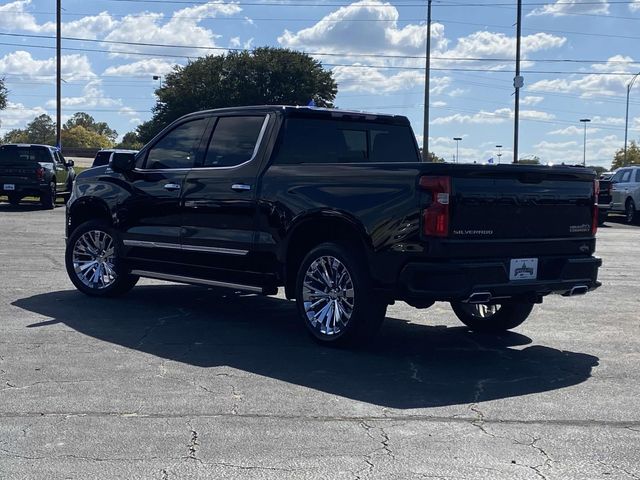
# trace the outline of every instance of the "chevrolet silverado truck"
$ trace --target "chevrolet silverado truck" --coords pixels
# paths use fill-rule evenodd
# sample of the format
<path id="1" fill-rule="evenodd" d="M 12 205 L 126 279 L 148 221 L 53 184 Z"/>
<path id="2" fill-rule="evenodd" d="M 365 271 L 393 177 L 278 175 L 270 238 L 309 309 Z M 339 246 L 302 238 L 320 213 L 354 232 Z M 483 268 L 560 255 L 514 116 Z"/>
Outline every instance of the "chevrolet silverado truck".
<path id="1" fill-rule="evenodd" d="M 593 171 L 580 167 L 422 163 L 413 131 L 406 117 L 312 108 L 264 106 L 204 111 L 184 116 L 167 127 L 137 154 L 115 153 L 108 166 L 91 169 L 79 174 L 66 210 L 66 267 L 72 283 L 83 293 L 99 297 L 120 295 L 131 289 L 141 277 L 272 295 L 282 286 L 287 299 L 295 299 L 301 321 L 318 341 L 329 345 L 368 341 L 378 331 L 388 306 L 399 300 L 421 309 L 440 301 L 449 302 L 458 318 L 472 330 L 496 333 L 520 325 L 547 294 L 580 295 L 598 287 L 597 274 L 602 261 L 594 256 L 597 225 L 597 182 Z"/>
<path id="2" fill-rule="evenodd" d="M 35 196 L 39 198 L 43 207 L 47 209 L 54 209 L 56 197 L 60 195 L 68 195 L 71 191 L 75 175 L 73 167 L 73 161 L 67 161 L 55 147 L 45 145 L 27 144 L 5 144 L 0 147 L 0 195 L 6 195 L 10 204 L 17 205 L 25 196 Z"/>

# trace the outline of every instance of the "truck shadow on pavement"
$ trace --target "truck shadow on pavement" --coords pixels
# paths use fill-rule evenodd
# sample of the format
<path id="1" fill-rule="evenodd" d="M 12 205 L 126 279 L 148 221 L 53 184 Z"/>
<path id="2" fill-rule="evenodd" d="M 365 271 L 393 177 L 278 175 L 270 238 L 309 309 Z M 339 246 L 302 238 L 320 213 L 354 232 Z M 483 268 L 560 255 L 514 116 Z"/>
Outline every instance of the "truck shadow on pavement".
<path id="1" fill-rule="evenodd" d="M 387 407 L 403 409 L 463 404 L 554 390 L 578 384 L 588 379 L 599 359 L 595 356 L 531 344 L 531 338 L 515 333 L 493 336 L 473 334 L 463 327 L 424 326 L 388 317 L 377 340 L 367 350 L 351 351 L 323 347 L 315 344 L 297 318 L 294 303 L 278 298 L 242 295 L 189 286 L 140 286 L 120 299 L 94 299 L 75 291 L 60 291 L 36 295 L 15 301 L 12 305 L 51 318 L 28 326 L 41 329 L 60 322 L 88 336 L 162 358 L 200 367 L 225 366 L 356 400 Z"/>

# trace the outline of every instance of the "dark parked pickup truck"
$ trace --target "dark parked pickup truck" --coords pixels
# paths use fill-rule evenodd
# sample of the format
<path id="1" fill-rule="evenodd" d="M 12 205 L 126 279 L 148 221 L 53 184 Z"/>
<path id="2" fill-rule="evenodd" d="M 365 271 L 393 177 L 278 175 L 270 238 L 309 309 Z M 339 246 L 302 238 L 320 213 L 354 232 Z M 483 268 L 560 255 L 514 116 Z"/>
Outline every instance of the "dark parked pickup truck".
<path id="1" fill-rule="evenodd" d="M 45 145 L 23 144 L 5 144 L 0 147 L 0 195 L 7 195 L 9 202 L 13 205 L 17 205 L 24 196 L 37 196 L 45 208 L 53 209 L 57 195 L 70 193 L 75 176 L 73 168 L 73 161 L 66 161 L 55 147 Z"/>
<path id="2" fill-rule="evenodd" d="M 601 261 L 594 257 L 597 216 L 595 174 L 586 168 L 507 165 L 493 166 L 421 163 L 415 138 L 407 118 L 322 109 L 270 106 L 203 111 L 177 119 L 137 154 L 115 153 L 108 167 L 95 168 L 79 174 L 67 210 L 66 267 L 76 288 L 89 295 L 112 296 L 129 291 L 140 277 L 222 287 L 268 295 L 283 287 L 287 297 L 296 300 L 300 318 L 316 339 L 328 343 L 362 341 L 377 333 L 388 305 L 399 299 L 421 309 L 440 301 L 450 302 L 456 315 L 474 331 L 499 331 L 515 327 L 526 319 L 534 305 L 550 294 L 579 295 L 598 287 L 597 274 Z"/>

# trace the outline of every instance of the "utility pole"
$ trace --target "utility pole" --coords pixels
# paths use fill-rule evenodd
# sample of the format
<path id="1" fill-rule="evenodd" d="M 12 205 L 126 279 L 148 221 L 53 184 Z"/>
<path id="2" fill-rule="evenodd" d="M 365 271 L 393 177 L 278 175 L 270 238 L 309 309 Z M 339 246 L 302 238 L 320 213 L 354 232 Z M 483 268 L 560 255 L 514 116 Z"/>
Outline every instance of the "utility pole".
<path id="1" fill-rule="evenodd" d="M 627 84 L 626 107 L 625 131 L 624 148 L 624 165 L 627 166 L 627 148 L 628 130 L 629 108 L 630 92 L 635 82 L 640 74 L 640 72 L 632 77 L 631 81 Z"/>
<path id="2" fill-rule="evenodd" d="M 432 9 L 432 0 L 428 0 L 427 23 L 426 59 L 425 84 L 424 118 L 423 137 L 423 162 L 429 162 L 429 123 L 430 113 L 429 109 L 430 97 L 430 71 L 431 49 L 431 25 L 432 19 L 431 15 Z"/>
<path id="3" fill-rule="evenodd" d="M 56 0 L 56 76 L 56 147 L 61 148 L 62 144 L 61 143 L 61 0 Z"/>
<path id="4" fill-rule="evenodd" d="M 514 123 L 514 135 L 513 158 L 513 163 L 518 163 L 519 126 L 519 112 L 520 90 L 524 84 L 524 80 L 520 73 L 521 41 L 522 17 L 522 0 L 518 0 L 517 5 L 517 10 L 516 55 L 516 68 L 514 80 L 515 96 Z"/>
<path id="5" fill-rule="evenodd" d="M 583 166 L 586 166 L 586 149 L 587 129 L 587 125 L 591 120 L 587 118 L 583 118 L 585 119 L 580 119 L 580 122 L 584 123 L 584 133 L 583 154 Z"/>
<path id="6" fill-rule="evenodd" d="M 500 164 L 501 160 L 502 153 L 501 150 L 504 147 L 501 145 L 496 145 L 496 147 L 498 150 L 497 156 L 498 158 L 498 164 Z"/>

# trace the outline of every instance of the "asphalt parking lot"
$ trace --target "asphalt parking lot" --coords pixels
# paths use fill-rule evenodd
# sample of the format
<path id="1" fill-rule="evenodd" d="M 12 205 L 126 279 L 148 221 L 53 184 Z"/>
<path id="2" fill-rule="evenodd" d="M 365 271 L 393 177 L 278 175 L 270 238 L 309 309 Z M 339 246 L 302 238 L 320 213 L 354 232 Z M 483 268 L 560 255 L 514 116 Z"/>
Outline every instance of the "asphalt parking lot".
<path id="1" fill-rule="evenodd" d="M 342 351 L 317 347 L 297 322 L 293 304 L 280 297 L 257 297 L 144 280 L 125 298 L 111 300 L 91 299 L 74 290 L 63 268 L 64 207 L 45 212 L 36 205 L 13 208 L 0 202 L 0 479 L 196 479 L 249 478 L 272 479 L 482 479 L 640 479 L 640 229 L 613 221 L 599 231 L 598 253 L 605 261 L 600 277 L 604 287 L 586 296 L 572 298 L 550 297 L 516 332 L 497 337 L 472 334 L 462 327 L 445 303 L 421 312 L 401 303 L 390 307 L 379 339 L 368 351 Z"/>

